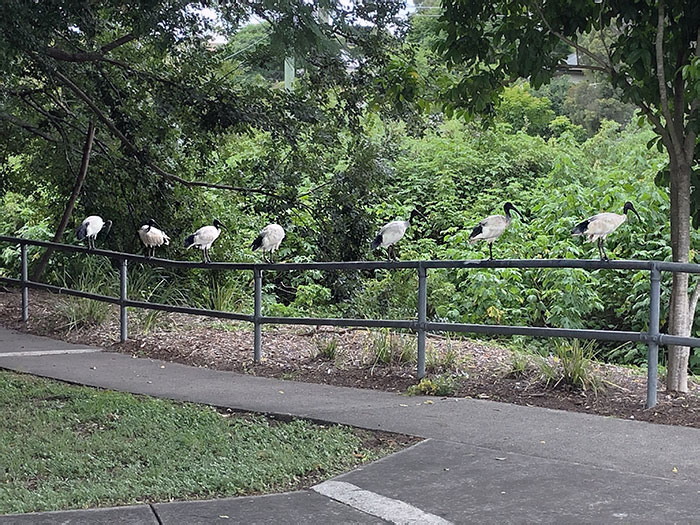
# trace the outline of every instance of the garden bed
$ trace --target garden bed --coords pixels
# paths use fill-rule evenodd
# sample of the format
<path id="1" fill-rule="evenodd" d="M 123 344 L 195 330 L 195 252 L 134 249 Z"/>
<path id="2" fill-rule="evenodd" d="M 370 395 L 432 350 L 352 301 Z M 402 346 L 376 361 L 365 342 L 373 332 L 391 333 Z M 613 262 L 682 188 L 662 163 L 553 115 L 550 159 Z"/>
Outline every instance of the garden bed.
<path id="1" fill-rule="evenodd" d="M 143 312 L 132 311 L 130 340 L 123 344 L 118 343 L 119 328 L 115 308 L 101 325 L 83 327 L 67 332 L 66 323 L 56 303 L 66 299 L 48 293 L 32 292 L 30 320 L 26 327 L 20 321 L 20 294 L 0 292 L 0 321 L 7 327 L 77 343 L 100 345 L 113 351 L 203 367 L 292 380 L 400 392 L 416 389 L 415 362 L 415 336 L 360 329 L 316 329 L 312 327 L 267 327 L 263 332 L 263 361 L 259 364 L 253 363 L 253 335 L 250 325 L 216 321 L 211 319 L 175 314 L 161 314 L 146 321 Z M 423 383 L 421 390 L 438 394 L 473 397 L 498 401 L 700 428 L 700 384 L 691 380 L 689 394 L 666 394 L 660 382 L 658 406 L 648 410 L 644 408 L 646 397 L 646 370 L 592 361 L 586 370 L 595 377 L 595 384 L 583 389 L 543 375 L 535 364 L 543 359 L 516 352 L 496 343 L 428 335 L 427 361 L 430 383 Z M 543 360 L 551 366 L 558 366 L 557 359 L 551 358 Z M 147 323 L 151 330 L 138 329 Z"/>

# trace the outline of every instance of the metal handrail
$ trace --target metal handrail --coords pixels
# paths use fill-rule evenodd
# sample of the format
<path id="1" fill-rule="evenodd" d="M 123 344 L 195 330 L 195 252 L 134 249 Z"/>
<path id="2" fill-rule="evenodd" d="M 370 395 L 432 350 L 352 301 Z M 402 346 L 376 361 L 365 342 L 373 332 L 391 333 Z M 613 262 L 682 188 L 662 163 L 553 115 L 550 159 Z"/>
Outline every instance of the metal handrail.
<path id="1" fill-rule="evenodd" d="M 198 315 L 250 322 L 254 324 L 254 361 L 261 362 L 262 324 L 313 325 L 367 327 L 382 327 L 413 330 L 417 332 L 417 374 L 419 378 L 425 377 L 425 339 L 427 331 L 478 333 L 500 335 L 522 335 L 548 338 L 557 337 L 619 341 L 642 342 L 648 344 L 647 407 L 653 407 L 657 400 L 658 348 L 660 344 L 700 347 L 700 338 L 678 336 L 659 333 L 660 299 L 660 272 L 665 271 L 675 273 L 700 273 L 700 265 L 660 261 L 622 260 L 610 261 L 565 259 L 379 261 L 318 262 L 296 263 L 209 263 L 150 258 L 133 254 L 0 235 L 0 242 L 19 244 L 21 260 L 21 279 L 0 277 L 0 282 L 18 286 L 22 289 L 22 321 L 28 321 L 28 289 L 41 289 L 120 305 L 120 339 L 123 343 L 128 337 L 128 321 L 127 308 L 132 307 Z M 427 322 L 427 269 L 499 269 L 503 268 L 573 268 L 591 270 L 638 270 L 650 272 L 650 320 L 648 332 L 492 325 L 432 322 Z M 418 274 L 418 292 L 417 319 L 404 320 L 384 319 L 312 318 L 262 316 L 262 275 L 264 271 L 323 270 L 374 270 L 378 269 L 416 269 Z M 254 278 L 254 314 L 246 314 L 130 300 L 127 295 L 128 269 L 129 261 L 160 267 L 219 270 L 252 271 Z M 37 246 L 68 252 L 107 257 L 119 262 L 120 294 L 118 298 L 32 281 L 28 278 L 27 246 Z"/>

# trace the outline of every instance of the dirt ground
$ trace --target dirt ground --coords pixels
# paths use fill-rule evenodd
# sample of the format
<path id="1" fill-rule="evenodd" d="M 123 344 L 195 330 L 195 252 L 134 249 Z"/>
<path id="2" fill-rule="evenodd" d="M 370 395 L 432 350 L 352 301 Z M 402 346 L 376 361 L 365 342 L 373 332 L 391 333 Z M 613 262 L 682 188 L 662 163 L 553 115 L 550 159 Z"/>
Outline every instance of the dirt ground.
<path id="1" fill-rule="evenodd" d="M 111 351 L 198 366 L 291 380 L 401 392 L 418 383 L 415 370 L 415 336 L 392 334 L 361 329 L 317 329 L 313 327 L 267 327 L 263 332 L 263 358 L 260 364 L 253 363 L 253 333 L 249 326 L 186 315 L 158 313 L 148 320 L 144 312 L 132 312 L 130 318 L 130 340 L 123 344 L 118 343 L 118 314 L 114 310 L 103 324 L 67 331 L 65 318 L 57 311 L 59 303 L 70 299 L 43 292 L 31 291 L 30 319 L 26 327 L 20 321 L 20 296 L 15 291 L 0 291 L 0 324 L 10 328 L 82 344 L 100 345 Z M 583 390 L 559 383 L 547 385 L 533 369 L 516 374 L 513 351 L 496 344 L 468 339 L 428 336 L 427 353 L 427 369 L 431 380 L 449 377 L 452 386 L 450 395 L 575 411 L 667 424 L 700 427 L 700 384 L 691 380 L 690 393 L 682 395 L 668 395 L 659 382 L 659 402 L 653 409 L 645 410 L 646 390 L 646 371 L 596 362 L 592 366 L 600 388 Z M 385 355 L 383 363 L 377 355 Z"/>

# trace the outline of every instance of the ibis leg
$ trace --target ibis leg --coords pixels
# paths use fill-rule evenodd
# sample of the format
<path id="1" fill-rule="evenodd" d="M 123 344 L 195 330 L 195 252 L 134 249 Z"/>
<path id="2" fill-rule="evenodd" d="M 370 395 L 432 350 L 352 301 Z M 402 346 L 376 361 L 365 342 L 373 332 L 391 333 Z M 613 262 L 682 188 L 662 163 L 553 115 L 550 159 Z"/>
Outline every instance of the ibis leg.
<path id="1" fill-rule="evenodd" d="M 489 247 L 489 260 L 493 260 L 492 245 L 492 243 L 488 243 Z"/>

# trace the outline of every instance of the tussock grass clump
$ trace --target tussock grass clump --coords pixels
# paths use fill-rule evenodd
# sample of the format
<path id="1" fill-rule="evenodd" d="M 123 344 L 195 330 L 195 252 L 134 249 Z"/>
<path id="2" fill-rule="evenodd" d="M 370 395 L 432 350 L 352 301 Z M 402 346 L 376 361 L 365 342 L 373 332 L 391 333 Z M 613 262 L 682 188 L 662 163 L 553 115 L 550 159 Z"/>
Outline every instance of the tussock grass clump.
<path id="1" fill-rule="evenodd" d="M 393 332 L 388 329 L 381 329 L 381 330 L 369 332 L 369 342 L 367 350 L 368 358 L 372 365 L 382 364 L 387 365 L 412 364 L 417 360 L 414 338 L 399 333 Z"/>

